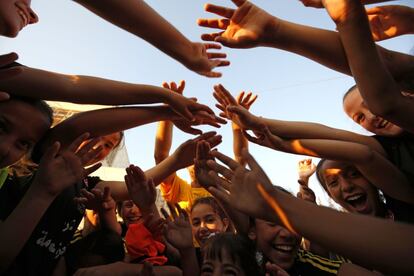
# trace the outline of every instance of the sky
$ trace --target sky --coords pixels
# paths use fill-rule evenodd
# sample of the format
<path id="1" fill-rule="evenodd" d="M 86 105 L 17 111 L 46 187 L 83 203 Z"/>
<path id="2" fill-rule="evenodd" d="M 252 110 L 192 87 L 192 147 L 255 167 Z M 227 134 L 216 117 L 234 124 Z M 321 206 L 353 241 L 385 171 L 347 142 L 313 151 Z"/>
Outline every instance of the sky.
<path id="1" fill-rule="evenodd" d="M 269 118 L 293 121 L 306 121 L 319 123 L 364 134 L 369 134 L 349 119 L 342 110 L 342 94 L 355 83 L 352 78 L 324 67 L 303 57 L 276 49 L 260 48 L 241 50 L 223 49 L 231 63 L 229 67 L 218 69 L 223 73 L 223 77 L 218 79 L 209 79 L 191 72 L 182 65 L 139 38 L 104 21 L 73 1 L 61 0 L 32 0 L 32 8 L 39 14 L 40 22 L 25 29 L 14 39 L 0 37 L 0 53 L 17 52 L 20 57 L 19 62 L 28 66 L 67 74 L 88 75 L 135 83 L 159 85 L 164 81 L 175 81 L 186 80 L 185 96 L 198 97 L 199 102 L 214 107 L 215 101 L 212 94 L 214 84 L 222 83 L 234 96 L 241 91 L 252 91 L 260 96 L 250 110 L 254 114 Z M 200 41 L 200 35 L 210 30 L 196 26 L 197 18 L 216 17 L 204 11 L 203 6 L 208 0 L 149 0 L 145 1 L 192 41 Z M 274 184 L 280 185 L 295 193 L 298 189 L 297 178 L 297 162 L 305 157 L 283 153 L 250 144 L 250 151 L 267 173 Z M 327 29 L 334 30 L 335 26 L 325 11 L 305 7 L 297 0 L 272 1 L 258 0 L 252 2 L 279 18 L 301 24 Z M 156 123 L 126 131 L 126 144 L 130 161 L 144 169 L 154 166 L 153 155 Z M 414 35 L 408 35 L 379 43 L 389 49 L 407 53 L 414 47 Z M 228 124 L 217 130 L 223 137 L 223 143 L 217 148 L 232 157 L 232 139 L 231 126 Z M 183 142 L 192 137 L 175 129 L 172 151 Z M 322 192 L 315 177 L 311 177 L 310 185 L 317 193 L 320 202 L 327 204 L 327 196 Z M 233 7 L 233 3 L 228 0 L 214 0 L 209 3 Z M 414 2 L 406 0 L 391 3 L 414 7 Z M 203 130 L 211 130 L 211 127 L 202 127 Z"/>

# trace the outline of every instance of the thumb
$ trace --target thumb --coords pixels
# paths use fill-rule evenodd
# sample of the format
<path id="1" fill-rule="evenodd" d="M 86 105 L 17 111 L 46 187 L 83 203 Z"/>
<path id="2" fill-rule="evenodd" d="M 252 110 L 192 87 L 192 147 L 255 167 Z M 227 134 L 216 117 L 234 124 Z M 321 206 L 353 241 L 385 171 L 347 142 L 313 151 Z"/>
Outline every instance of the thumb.
<path id="1" fill-rule="evenodd" d="M 58 142 L 56 142 L 53 144 L 47 149 L 42 158 L 42 161 L 50 161 L 54 159 L 58 153 L 60 149 L 60 143 Z"/>
<path id="2" fill-rule="evenodd" d="M 227 47 L 232 48 L 237 48 L 238 46 L 238 44 L 236 40 L 223 37 L 224 36 L 217 36 L 214 40 L 214 41 L 219 43 Z"/>

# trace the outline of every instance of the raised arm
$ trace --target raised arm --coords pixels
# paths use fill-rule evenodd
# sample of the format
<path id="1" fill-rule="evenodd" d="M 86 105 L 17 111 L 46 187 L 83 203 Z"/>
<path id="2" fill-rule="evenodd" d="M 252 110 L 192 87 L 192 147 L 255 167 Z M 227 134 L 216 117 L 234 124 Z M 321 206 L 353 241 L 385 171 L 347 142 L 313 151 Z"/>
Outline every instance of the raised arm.
<path id="1" fill-rule="evenodd" d="M 155 143 L 154 155 L 155 163 L 158 164 L 168 157 L 171 147 L 172 143 L 173 131 L 173 125 L 171 121 L 160 121 L 158 124 L 157 129 Z M 165 82 L 163 83 L 163 87 L 181 95 L 183 93 L 185 86 L 185 82 L 181 81 L 178 87 L 174 81 L 169 84 Z M 175 172 L 169 176 L 165 179 L 163 181 L 162 185 L 167 188 L 166 186 L 170 187 L 172 184 L 176 176 Z"/>
<path id="2" fill-rule="evenodd" d="M 63 190 L 80 181 L 90 173 L 97 169 L 97 165 L 90 169 L 84 170 L 83 165 L 87 163 L 96 155 L 97 150 L 91 149 L 96 141 L 92 141 L 82 149 L 78 151 L 79 144 L 88 137 L 84 135 L 79 137 L 65 150 L 61 151 L 59 142 L 54 144 L 48 148 L 41 161 L 37 172 L 29 188 L 19 203 L 9 216 L 0 222 L 0 242 L 2 245 L 0 248 L 0 272 L 4 273 L 18 255 L 30 237 L 32 233 L 46 211 L 55 199 Z"/>
<path id="3" fill-rule="evenodd" d="M 320 8 L 324 8 L 323 4 L 323 0 L 300 0 L 303 4 L 303 5 L 307 7 Z M 364 5 L 378 3 L 393 1 L 391 0 L 361 0 L 360 2 Z"/>
<path id="4" fill-rule="evenodd" d="M 393 164 L 383 156 L 368 146 L 362 144 L 344 141 L 333 140 L 311 139 L 285 140 L 272 134 L 268 129 L 265 129 L 260 138 L 255 138 L 251 136 L 247 135 L 248 139 L 253 142 L 278 150 L 290 153 L 313 156 L 332 160 L 336 160 L 350 163 L 355 165 L 362 174 L 375 186 L 391 197 L 406 202 L 410 204 L 414 204 L 414 189 L 412 185 L 405 175 Z"/>
<path id="5" fill-rule="evenodd" d="M 373 138 L 369 136 L 361 135 L 351 132 L 339 129 L 332 128 L 321 124 L 305 122 L 281 121 L 283 120 L 268 119 L 254 115 L 244 108 L 239 105 L 233 106 L 226 104 L 231 102 L 233 97 L 230 92 L 225 89 L 222 85 L 217 85 L 214 87 L 215 91 L 215 98 L 220 97 L 219 104 L 223 106 L 219 109 L 227 110 L 232 120 L 244 130 L 261 131 L 264 127 L 268 127 L 271 132 L 280 137 L 291 139 L 328 139 L 348 141 L 368 145 L 372 148 L 385 155 L 385 152 L 381 145 Z"/>
<path id="6" fill-rule="evenodd" d="M 365 9 L 359 1 L 345 0 L 336 1 L 324 0 L 323 2 L 329 14 L 336 24 L 352 73 L 356 81 L 359 91 L 370 111 L 401 127 L 410 132 L 414 132 L 414 104 L 412 98 L 403 96 L 401 91 L 380 55 L 372 38 Z"/>
<path id="7" fill-rule="evenodd" d="M 209 41 L 215 41 L 232 48 L 249 48 L 261 46 L 277 48 L 298 54 L 313 60 L 329 68 L 346 74 L 351 75 L 351 71 L 338 33 L 330 31 L 297 24 L 291 22 L 285 21 L 273 16 L 256 6 L 250 1 L 243 0 L 233 1 L 238 7 L 235 9 L 208 4 L 205 6 L 205 10 L 224 17 L 219 19 L 199 19 L 198 24 L 201 26 L 219 29 L 219 33 L 203 34 L 202 39 Z M 414 57 L 400 53 L 391 51 L 378 46 L 377 48 L 391 74 L 396 78 L 403 76 L 404 74 L 413 70 L 414 66 Z"/>
<path id="8" fill-rule="evenodd" d="M 210 48 L 211 44 L 194 43 L 190 41 L 173 26 L 142 0 L 125 0 L 121 1 L 115 0 L 75 0 L 80 4 L 101 17 L 123 29 L 140 37 L 178 61 L 191 70 L 203 75 L 210 77 L 220 77 L 220 73 L 211 71 L 216 67 L 229 65 L 228 61 L 210 59 L 213 58 L 225 58 L 226 54 L 219 54 L 212 57 L 211 54 L 206 54 L 206 49 Z"/>
<path id="9" fill-rule="evenodd" d="M 70 102 L 82 104 L 118 105 L 135 104 L 165 103 L 171 106 L 177 113 L 181 114 L 188 119 L 192 119 L 194 111 L 204 110 L 210 114 L 213 114 L 212 110 L 206 106 L 195 102 L 176 93 L 172 93 L 168 90 L 164 88 L 150 85 L 135 84 L 93 77 L 76 75 L 66 75 L 32 68 L 19 66 L 22 72 L 15 76 L 6 79 L 0 80 L 0 90 L 15 95 L 46 100 Z"/>

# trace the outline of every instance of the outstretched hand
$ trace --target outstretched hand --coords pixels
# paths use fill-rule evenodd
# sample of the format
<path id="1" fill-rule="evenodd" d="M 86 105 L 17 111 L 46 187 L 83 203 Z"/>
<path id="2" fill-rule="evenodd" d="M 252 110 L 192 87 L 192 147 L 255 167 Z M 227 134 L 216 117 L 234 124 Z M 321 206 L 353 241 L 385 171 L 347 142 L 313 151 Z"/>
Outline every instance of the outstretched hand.
<path id="1" fill-rule="evenodd" d="M 99 213 L 103 212 L 114 211 L 116 208 L 116 203 L 112 197 L 109 187 L 104 187 L 103 191 L 99 189 L 95 188 L 90 191 L 83 189 L 80 192 L 82 197 L 75 197 L 75 202 L 82 204 L 88 209 L 93 210 Z"/>
<path id="2" fill-rule="evenodd" d="M 201 185 L 202 187 L 206 189 L 211 186 L 215 186 L 215 183 L 213 179 L 208 174 L 210 169 L 207 164 L 207 161 L 213 159 L 213 158 L 210 154 L 210 146 L 208 142 L 204 141 L 199 141 L 197 142 L 196 153 L 196 157 L 194 160 L 194 166 L 195 176 L 197 180 L 197 183 Z"/>
<path id="3" fill-rule="evenodd" d="M 223 76 L 220 72 L 212 71 L 217 67 L 221 67 L 230 65 L 229 61 L 225 59 L 227 54 L 216 52 L 209 52 L 210 49 L 221 49 L 221 46 L 219 44 L 211 43 L 202 43 L 192 42 L 192 53 L 189 57 L 188 62 L 184 63 L 186 67 L 195 72 L 206 77 L 215 78 Z"/>
<path id="4" fill-rule="evenodd" d="M 379 41 L 392 38 L 398 36 L 406 34 L 413 34 L 414 32 L 413 20 L 414 16 L 414 9 L 410 7 L 399 5 L 389 5 L 385 6 L 378 6 L 373 8 L 367 9 L 367 13 L 372 33 L 374 40 Z"/>
<path id="5" fill-rule="evenodd" d="M 193 139 L 188 140 L 179 146 L 175 151 L 173 155 L 179 165 L 180 168 L 184 168 L 189 166 L 193 164 L 196 153 L 197 143 L 201 141 L 205 141 L 211 148 L 213 148 L 220 144 L 222 140 L 221 136 L 216 134 L 216 132 L 207 132 Z"/>
<path id="6" fill-rule="evenodd" d="M 307 158 L 307 159 L 300 160 L 298 163 L 298 170 L 299 180 L 305 180 L 307 186 L 307 180 L 315 173 L 316 169 L 316 165 L 313 163 L 311 158 Z"/>
<path id="7" fill-rule="evenodd" d="M 166 220 L 165 231 L 164 230 L 166 240 L 173 246 L 179 250 L 183 250 L 193 248 L 193 243 L 192 230 L 188 215 L 177 203 L 175 206 L 169 205 L 168 206 L 170 210 L 171 218 L 168 214 L 163 208 L 161 211 Z"/>
<path id="8" fill-rule="evenodd" d="M 40 160 L 39 167 L 34 180 L 34 185 L 38 185 L 39 189 L 43 192 L 53 197 L 56 196 L 65 189 L 72 185 L 81 181 L 88 175 L 97 170 L 102 165 L 99 163 L 94 165 L 86 169 L 84 167 L 100 153 L 101 147 L 94 148 L 99 139 L 93 139 L 90 141 L 80 149 L 79 148 L 82 142 L 86 140 L 89 136 L 87 132 L 74 140 L 68 148 L 61 150 L 60 143 L 56 142 L 50 146 Z"/>
<path id="9" fill-rule="evenodd" d="M 273 214 L 269 212 L 270 208 L 262 196 L 258 189 L 258 184 L 269 193 L 274 192 L 274 188 L 270 180 L 260 166 L 245 149 L 242 154 L 249 166 L 250 170 L 243 167 L 238 162 L 219 152 L 211 152 L 212 155 L 227 166 L 223 166 L 212 160 L 206 162 L 210 168 L 209 176 L 217 183 L 217 187 L 211 186 L 207 189 L 212 195 L 218 198 L 222 201 L 252 217 L 267 219 Z"/>
<path id="10" fill-rule="evenodd" d="M 198 19 L 198 25 L 204 27 L 219 29 L 219 32 L 202 35 L 202 39 L 206 41 L 215 41 L 231 48 L 250 48 L 259 46 L 265 44 L 269 36 L 274 34 L 268 31 L 269 27 L 273 29 L 275 24 L 278 24 L 278 20 L 263 10 L 246 0 L 231 0 L 237 7 L 236 9 L 228 8 L 211 4 L 205 4 L 205 10 L 223 17 L 220 19 Z"/>
<path id="11" fill-rule="evenodd" d="M 125 181 L 128 191 L 130 197 L 137 207 L 139 208 L 143 215 L 151 213 L 155 204 L 156 198 L 156 191 L 155 186 L 152 179 L 147 179 L 145 174 L 138 166 L 130 165 L 126 170 L 126 174 L 124 177 Z"/>

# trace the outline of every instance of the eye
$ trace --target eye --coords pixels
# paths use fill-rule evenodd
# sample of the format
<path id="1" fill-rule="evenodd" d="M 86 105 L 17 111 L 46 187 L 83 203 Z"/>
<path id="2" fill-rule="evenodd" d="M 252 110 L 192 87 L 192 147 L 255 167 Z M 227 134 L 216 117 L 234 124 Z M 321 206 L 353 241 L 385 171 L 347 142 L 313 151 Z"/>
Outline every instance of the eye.
<path id="1" fill-rule="evenodd" d="M 207 218 L 206 217 L 206 222 L 209 223 L 213 223 L 217 220 L 212 216 Z"/>
<path id="2" fill-rule="evenodd" d="M 352 178 L 356 178 L 361 176 L 360 172 L 356 170 L 350 170 L 347 174 L 347 176 Z"/>
<path id="3" fill-rule="evenodd" d="M 335 187 L 338 183 L 337 179 L 332 179 L 328 181 L 328 186 L 331 187 Z"/>
<path id="4" fill-rule="evenodd" d="M 235 270 L 231 268 L 226 268 L 224 271 L 223 275 L 234 276 L 238 275 L 236 270 Z"/>
<path id="5" fill-rule="evenodd" d="M 31 143 L 27 141 L 19 141 L 17 144 L 17 148 L 23 151 L 28 151 L 31 147 Z"/>
<path id="6" fill-rule="evenodd" d="M 0 133 L 5 133 L 7 129 L 6 125 L 5 124 L 1 119 L 0 122 Z"/>
<path id="7" fill-rule="evenodd" d="M 355 120 L 358 124 L 362 123 L 365 119 L 365 115 L 361 113 L 362 114 L 358 114 L 355 118 Z"/>
<path id="8" fill-rule="evenodd" d="M 200 221 L 198 220 L 193 220 L 192 222 L 192 226 L 196 227 L 200 225 Z"/>

